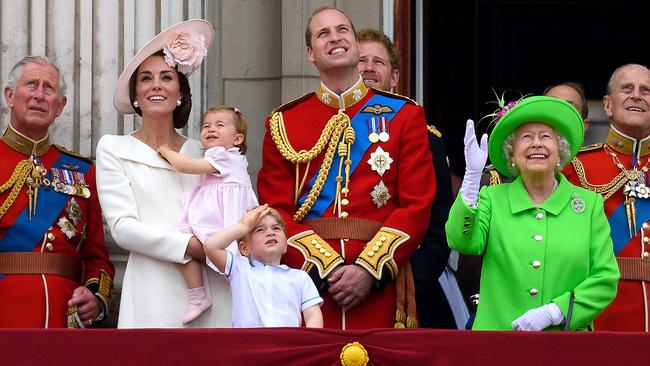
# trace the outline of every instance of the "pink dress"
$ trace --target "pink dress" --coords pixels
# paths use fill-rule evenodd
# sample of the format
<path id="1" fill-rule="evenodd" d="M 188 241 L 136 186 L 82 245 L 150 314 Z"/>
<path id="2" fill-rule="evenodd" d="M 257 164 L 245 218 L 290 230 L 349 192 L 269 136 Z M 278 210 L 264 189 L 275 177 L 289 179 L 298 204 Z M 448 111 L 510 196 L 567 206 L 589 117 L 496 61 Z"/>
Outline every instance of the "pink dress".
<path id="1" fill-rule="evenodd" d="M 226 227 L 236 224 L 250 208 L 258 206 L 258 201 L 252 189 L 251 181 L 247 171 L 248 162 L 245 156 L 240 154 L 239 148 L 235 147 L 227 149 L 223 147 L 215 147 L 207 150 L 204 155 L 204 159 L 210 163 L 220 173 L 208 174 L 202 174 L 198 183 L 184 199 L 183 209 L 177 229 L 183 232 L 192 233 L 203 243 L 211 234 Z M 234 252 L 239 253 L 235 248 Z"/>

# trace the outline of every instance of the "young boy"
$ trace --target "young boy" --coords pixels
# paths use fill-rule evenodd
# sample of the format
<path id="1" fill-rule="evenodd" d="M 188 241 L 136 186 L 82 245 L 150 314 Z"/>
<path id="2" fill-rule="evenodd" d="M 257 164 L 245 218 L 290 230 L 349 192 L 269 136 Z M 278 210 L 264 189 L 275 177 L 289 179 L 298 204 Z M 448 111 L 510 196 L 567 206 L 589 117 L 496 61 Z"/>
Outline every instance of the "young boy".
<path id="1" fill-rule="evenodd" d="M 248 211 L 240 222 L 215 233 L 204 242 L 204 250 L 208 261 L 208 265 L 226 277 L 230 283 L 233 301 L 232 316 L 234 327 L 301 327 L 301 312 L 307 327 L 323 327 L 323 320 L 320 305 L 323 301 L 311 279 L 304 271 L 293 269 L 279 263 L 287 249 L 286 227 L 278 212 L 267 205 L 263 205 Z M 242 256 L 235 256 L 225 248 L 235 240 L 239 240 L 239 249 Z"/>

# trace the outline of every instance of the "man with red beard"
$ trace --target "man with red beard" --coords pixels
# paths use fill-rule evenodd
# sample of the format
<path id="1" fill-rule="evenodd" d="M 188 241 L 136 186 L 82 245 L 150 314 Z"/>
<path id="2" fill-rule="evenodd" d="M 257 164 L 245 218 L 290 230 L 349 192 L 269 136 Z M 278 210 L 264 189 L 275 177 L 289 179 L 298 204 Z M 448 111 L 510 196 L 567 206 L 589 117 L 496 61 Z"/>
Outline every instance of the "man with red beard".
<path id="1" fill-rule="evenodd" d="M 280 211 L 287 223 L 289 248 L 284 260 L 289 266 L 305 269 L 324 294 L 323 315 L 325 328 L 362 329 L 411 325 L 406 319 L 396 316 L 396 300 L 404 296 L 397 296 L 395 282 L 407 278 L 398 275 L 416 249 L 426 231 L 432 201 L 435 193 L 434 174 L 426 138 L 426 126 L 423 109 L 408 99 L 366 88 L 357 70 L 359 51 L 355 30 L 349 18 L 336 8 L 322 8 L 315 11 L 308 23 L 305 35 L 308 59 L 318 70 L 321 82 L 320 89 L 275 109 L 267 121 L 267 131 L 263 147 L 263 162 L 258 179 L 259 200 Z"/>
<path id="2" fill-rule="evenodd" d="M 435 171 L 436 196 L 431 208 L 431 217 L 426 234 L 410 261 L 415 288 L 415 297 L 419 326 L 429 328 L 464 328 L 468 319 L 468 312 L 457 284 L 455 275 L 458 253 L 453 253 L 448 267 L 447 263 L 450 256 L 450 249 L 447 244 L 444 226 L 453 201 L 450 175 L 445 146 L 440 133 L 433 125 L 428 125 L 429 146 Z M 383 32 L 373 29 L 363 29 L 358 32 L 360 52 L 358 70 L 366 85 L 380 90 L 394 92 L 399 80 L 400 55 L 393 43 Z"/>
<path id="3" fill-rule="evenodd" d="M 611 235 L 621 275 L 616 298 L 594 322 L 596 330 L 621 331 L 649 331 L 650 273 L 650 192 L 647 173 L 650 165 L 650 71 L 647 67 L 636 64 L 627 64 L 616 69 L 611 76 L 607 86 L 607 94 L 603 99 L 605 110 L 611 124 L 606 142 L 584 147 L 571 164 L 566 167 L 563 172 L 571 182 L 602 194 L 605 201 L 605 210 L 611 229 Z"/>

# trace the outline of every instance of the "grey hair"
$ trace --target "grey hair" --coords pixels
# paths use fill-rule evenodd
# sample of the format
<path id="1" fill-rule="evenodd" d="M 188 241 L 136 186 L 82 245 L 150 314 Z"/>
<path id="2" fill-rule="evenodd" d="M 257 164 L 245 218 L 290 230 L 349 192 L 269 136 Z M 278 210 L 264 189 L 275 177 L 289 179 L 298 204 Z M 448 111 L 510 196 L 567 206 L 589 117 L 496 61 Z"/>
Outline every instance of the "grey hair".
<path id="1" fill-rule="evenodd" d="M 571 149 L 568 141 L 565 137 L 558 133 L 557 134 L 558 152 L 560 159 L 560 165 L 555 168 L 556 173 L 563 169 L 571 160 Z M 515 132 L 514 131 L 508 135 L 504 141 L 502 147 L 503 154 L 508 162 L 512 162 L 514 149 Z M 507 168 L 513 177 L 519 176 L 520 172 L 518 168 L 512 164 L 508 164 Z"/>
<path id="2" fill-rule="evenodd" d="M 608 81 L 606 93 L 611 96 L 612 93 L 615 86 L 614 84 L 616 79 L 617 78 L 619 73 L 624 69 L 631 67 L 638 67 L 643 68 L 650 72 L 650 69 L 644 65 L 632 63 L 630 63 L 617 67 L 611 75 Z"/>
<path id="3" fill-rule="evenodd" d="M 67 85 L 60 70 L 58 66 L 51 61 L 45 56 L 26 56 L 15 64 L 12 68 L 9 73 L 8 80 L 8 84 L 14 94 L 16 91 L 16 85 L 18 80 L 22 74 L 24 66 L 31 63 L 38 63 L 42 65 L 48 65 L 54 68 L 57 72 L 59 76 L 59 92 L 58 90 L 59 99 L 63 99 L 66 95 Z"/>

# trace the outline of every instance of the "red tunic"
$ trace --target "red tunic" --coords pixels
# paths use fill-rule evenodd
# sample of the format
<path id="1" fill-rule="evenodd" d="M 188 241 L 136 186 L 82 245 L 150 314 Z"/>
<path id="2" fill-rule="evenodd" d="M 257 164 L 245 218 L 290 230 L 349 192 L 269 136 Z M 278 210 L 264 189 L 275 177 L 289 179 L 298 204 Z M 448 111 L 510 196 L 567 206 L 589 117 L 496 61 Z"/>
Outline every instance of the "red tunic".
<path id="1" fill-rule="evenodd" d="M 114 270 L 105 246 L 101 213 L 95 186 L 95 169 L 92 165 L 84 178 L 90 190 L 90 198 L 68 195 L 67 202 L 46 231 L 39 235 L 37 242 L 23 244 L 24 251 L 57 253 L 79 259 L 82 265 L 81 284 L 60 275 L 19 274 L 0 275 L 0 327 L 67 327 L 68 302 L 75 288 L 84 284 L 103 301 L 107 311 Z M 29 158 L 29 153 L 25 154 L 15 150 L 5 143 L 4 137 L 0 144 L 0 183 L 7 182 L 18 163 Z M 4 238 L 10 228 L 28 205 L 27 188 L 23 186 L 12 205 L 0 219 L 0 239 Z M 46 143 L 39 153 L 40 160 L 49 173 L 53 163 L 63 154 L 68 154 L 73 161 L 83 161 L 78 157 L 74 156 L 62 149 Z M 65 217 L 69 223 L 76 223 L 73 230 L 66 228 L 67 235 L 58 223 Z M 0 244 L 0 253 L 17 251 L 7 247 L 15 243 Z M 0 202 L 5 203 L 12 189 L 0 193 Z M 72 199 L 78 204 L 79 209 L 78 213 L 69 213 L 67 209 L 76 208 Z M 39 200 L 36 207 L 36 215 L 43 209 Z M 5 136 L 15 134 L 10 128 Z"/>
<path id="2" fill-rule="evenodd" d="M 284 260 L 288 265 L 308 271 L 318 288 L 326 292 L 325 279 L 339 264 L 359 264 L 375 278 L 375 288 L 364 302 L 344 312 L 328 294 L 322 292 L 325 302 L 322 306 L 325 328 L 362 329 L 395 326 L 396 300 L 394 280 L 398 269 L 409 260 L 426 232 L 430 214 L 430 207 L 435 194 L 435 178 L 428 146 L 426 126 L 423 108 L 408 100 L 389 122 L 390 136 L 389 141 L 370 144 L 349 178 L 349 193 L 334 200 L 319 217 L 345 220 L 360 218 L 378 222 L 378 230 L 372 240 L 356 240 L 342 236 L 325 240 L 312 232 L 312 228 L 301 221 L 297 223 L 292 217 L 298 208 L 294 200 L 296 185 L 296 166 L 281 155 L 269 131 L 270 119 L 266 122 L 267 130 L 263 146 L 263 162 L 258 179 L 258 191 L 261 203 L 267 203 L 281 212 L 287 224 L 289 247 Z M 346 105 L 345 112 L 351 119 L 378 91 L 366 89 L 361 80 L 338 98 L 322 86 L 319 92 L 310 94 L 276 109 L 281 113 L 288 141 L 296 152 L 309 150 L 316 144 L 328 120 L 337 114 L 339 105 Z M 368 161 L 380 146 L 393 161 L 383 175 L 372 169 Z M 321 167 L 327 146 L 309 164 L 306 182 L 314 177 Z M 371 195 L 382 181 L 390 196 L 380 208 Z M 368 133 L 356 133 L 355 142 L 368 139 Z M 309 190 L 306 183 L 299 195 L 303 197 Z M 300 181 L 307 164 L 300 166 Z M 332 163 L 331 170 L 339 169 Z M 385 94 L 390 98 L 402 98 Z"/>
<path id="3" fill-rule="evenodd" d="M 632 230 L 632 238 L 629 234 L 628 220 L 624 204 L 625 199 L 623 183 L 628 179 L 621 180 L 622 170 L 616 166 L 616 158 L 626 170 L 631 170 L 633 165 L 633 155 L 637 156 L 639 170 L 650 163 L 650 137 L 639 142 L 611 128 L 605 143 L 583 148 L 574 161 L 565 168 L 563 172 L 569 181 L 585 188 L 595 190 L 595 187 L 620 181 L 619 188 L 604 201 L 604 209 L 612 230 L 612 237 L 617 258 L 636 258 L 643 261 L 646 266 L 650 265 L 648 260 L 650 245 L 643 243 L 643 238 L 650 237 L 650 226 L 642 225 L 650 221 L 650 215 L 644 215 L 639 208 L 649 198 L 635 198 L 637 228 Z M 618 284 L 617 294 L 614 300 L 594 321 L 595 330 L 620 331 L 648 331 L 648 305 L 650 290 L 647 282 L 638 280 L 624 279 L 624 271 L 621 269 L 621 279 Z M 601 193 L 604 197 L 608 192 L 606 191 Z M 581 165 L 585 173 L 580 172 Z"/>

